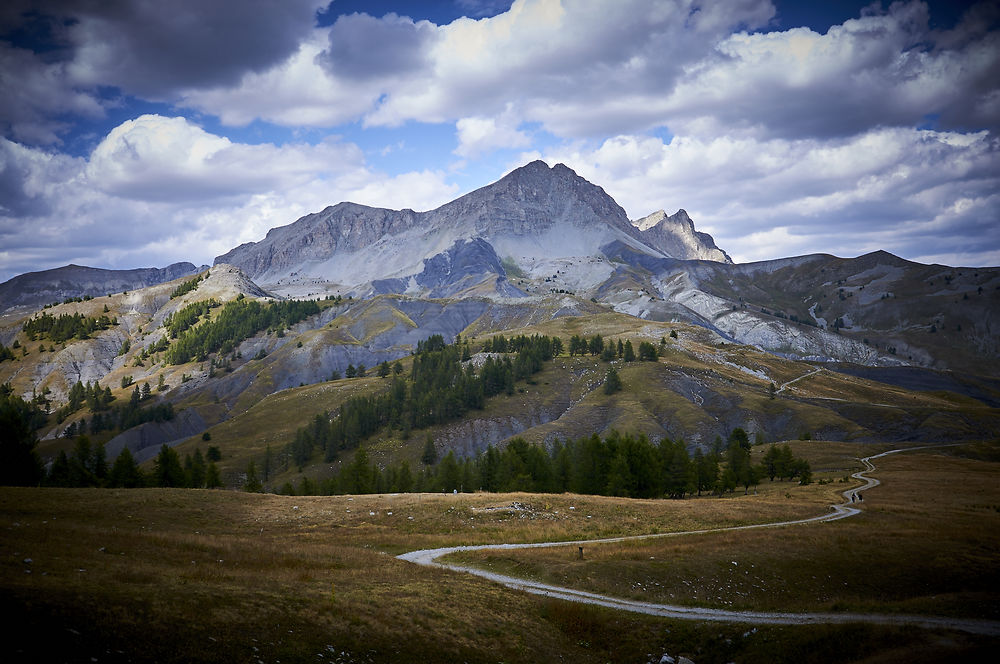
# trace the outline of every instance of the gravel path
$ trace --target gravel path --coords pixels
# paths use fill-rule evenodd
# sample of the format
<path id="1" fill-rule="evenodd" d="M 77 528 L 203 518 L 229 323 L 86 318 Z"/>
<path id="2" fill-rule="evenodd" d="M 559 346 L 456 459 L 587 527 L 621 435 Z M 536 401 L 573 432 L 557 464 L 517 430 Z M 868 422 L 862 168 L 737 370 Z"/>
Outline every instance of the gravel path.
<path id="1" fill-rule="evenodd" d="M 779 394 L 783 392 L 787 387 L 795 383 L 808 377 L 819 373 L 823 370 L 822 367 L 819 367 L 803 375 L 791 380 L 784 383 L 778 388 L 775 394 Z"/>
<path id="2" fill-rule="evenodd" d="M 511 588 L 538 595 L 622 610 L 677 619 L 754 624 L 796 625 L 813 624 L 873 623 L 885 625 L 902 625 L 936 629 L 948 629 L 994 636 L 1000 635 L 1000 622 L 995 621 L 927 616 L 855 613 L 793 613 L 738 611 L 659 604 L 617 598 L 499 574 L 472 567 L 437 561 L 441 556 L 461 551 L 496 550 L 588 545 L 716 532 L 770 528 L 838 520 L 860 513 L 861 493 L 880 484 L 879 480 L 868 476 L 876 468 L 871 461 L 891 454 L 912 450 L 943 446 L 937 445 L 893 450 L 861 459 L 867 468 L 851 475 L 865 484 L 843 492 L 845 502 L 832 505 L 829 513 L 806 519 L 690 531 L 599 539 L 533 543 L 476 545 L 458 546 L 413 551 L 399 555 L 399 559 L 413 563 L 467 573 L 496 582 Z"/>

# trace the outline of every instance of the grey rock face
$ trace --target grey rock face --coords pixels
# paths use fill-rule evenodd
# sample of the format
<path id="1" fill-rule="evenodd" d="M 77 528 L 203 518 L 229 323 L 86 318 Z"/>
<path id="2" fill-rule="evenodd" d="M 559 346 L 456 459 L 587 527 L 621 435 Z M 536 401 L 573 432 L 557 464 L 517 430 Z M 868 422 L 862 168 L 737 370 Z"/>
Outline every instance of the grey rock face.
<path id="1" fill-rule="evenodd" d="M 673 215 L 668 217 L 662 209 L 632 223 L 640 230 L 641 236 L 646 243 L 671 257 L 683 260 L 710 260 L 729 264 L 733 262 L 726 252 L 718 248 L 710 234 L 696 231 L 693 222 L 685 210 L 681 209 Z"/>
<path id="2" fill-rule="evenodd" d="M 609 225 L 628 235 L 633 236 L 633 229 L 624 210 L 600 187 L 589 182 L 564 165 L 558 164 L 550 169 L 543 161 L 535 161 L 513 171 L 497 182 L 470 193 L 432 212 L 435 218 L 456 225 L 461 224 L 478 236 L 489 237 L 504 235 L 524 236 L 539 235 L 551 229 L 561 221 L 568 221 L 574 225 L 582 227 Z"/>
<path id="3" fill-rule="evenodd" d="M 59 268 L 23 274 L 0 284 L 0 312 L 19 306 L 35 307 L 77 297 L 90 296 L 95 297 L 123 291 L 139 289 L 197 273 L 202 269 L 188 262 L 178 262 L 163 268 L 143 268 L 127 270 L 110 270 L 70 264 Z"/>
<path id="4" fill-rule="evenodd" d="M 469 247 L 461 252 L 462 260 L 486 259 L 484 265 L 449 271 L 450 282 L 469 276 L 474 268 L 503 275 L 493 264 L 497 255 L 536 259 L 599 255 L 599 247 L 613 241 L 624 242 L 639 251 L 660 257 L 661 252 L 645 243 L 641 231 L 630 223 L 625 212 L 606 192 L 561 164 L 551 168 L 539 160 L 513 171 L 500 180 L 429 212 L 399 211 L 342 203 L 272 231 L 260 242 L 244 244 L 217 258 L 216 263 L 234 264 L 267 289 L 281 281 L 287 284 L 298 278 L 320 278 L 349 287 L 378 282 L 376 293 L 388 287 L 388 280 L 405 279 L 422 273 L 425 280 L 436 281 L 442 272 L 444 262 L 455 258 L 459 241 L 486 241 L 493 251 L 477 255 Z M 438 280 L 433 287 L 439 290 L 446 285 Z"/>
<path id="5" fill-rule="evenodd" d="M 270 230 L 262 241 L 243 244 L 215 259 L 215 264 L 226 263 L 239 267 L 254 280 L 263 276 L 280 277 L 305 263 L 326 260 L 339 253 L 350 253 L 374 244 L 379 238 L 399 234 L 413 227 L 421 215 L 410 210 L 396 211 L 344 202 L 301 218 L 291 224 Z"/>
<path id="6" fill-rule="evenodd" d="M 447 250 L 423 261 L 423 271 L 408 278 L 385 279 L 372 282 L 375 293 L 403 293 L 417 291 L 434 298 L 453 296 L 481 285 L 491 283 L 496 291 L 509 296 L 524 296 L 522 292 L 506 282 L 506 272 L 492 245 L 480 238 L 468 240 L 458 240 Z"/>

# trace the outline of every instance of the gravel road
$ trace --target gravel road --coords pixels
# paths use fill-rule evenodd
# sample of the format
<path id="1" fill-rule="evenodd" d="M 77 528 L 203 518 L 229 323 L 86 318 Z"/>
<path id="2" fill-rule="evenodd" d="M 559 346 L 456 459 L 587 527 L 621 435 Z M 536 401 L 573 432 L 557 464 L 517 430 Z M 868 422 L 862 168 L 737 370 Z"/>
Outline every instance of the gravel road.
<path id="1" fill-rule="evenodd" d="M 1000 622 L 995 621 L 928 616 L 856 613 L 795 613 L 738 611 L 659 604 L 617 598 L 499 574 L 477 568 L 438 561 L 441 556 L 461 551 L 496 550 L 589 545 L 656 538 L 675 537 L 704 533 L 782 527 L 832 521 L 860 514 L 860 493 L 879 485 L 879 480 L 867 475 L 875 470 L 874 460 L 891 454 L 943 445 L 892 450 L 860 459 L 867 468 L 851 475 L 864 484 L 843 492 L 844 502 L 831 505 L 831 512 L 806 519 L 691 531 L 600 539 L 530 543 L 456 546 L 413 551 L 396 556 L 401 560 L 417 564 L 467 573 L 499 583 L 510 588 L 538 595 L 622 610 L 677 619 L 754 624 L 796 625 L 815 624 L 872 623 L 886 625 L 902 625 L 936 629 L 948 629 L 994 636 L 1000 635 Z"/>

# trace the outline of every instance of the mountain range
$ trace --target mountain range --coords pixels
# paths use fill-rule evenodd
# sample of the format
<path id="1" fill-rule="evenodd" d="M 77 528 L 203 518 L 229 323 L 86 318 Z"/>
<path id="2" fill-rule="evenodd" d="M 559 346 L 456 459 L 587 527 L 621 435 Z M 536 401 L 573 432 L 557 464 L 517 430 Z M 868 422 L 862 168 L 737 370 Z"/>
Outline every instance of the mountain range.
<path id="1" fill-rule="evenodd" d="M 110 270 L 70 264 L 59 268 L 22 274 L 0 284 L 0 314 L 18 308 L 27 311 L 46 304 L 57 303 L 69 298 L 92 297 L 118 292 L 138 289 L 195 274 L 208 266 L 197 267 L 190 262 L 178 262 L 163 268 L 143 268 L 124 270 Z"/>
<path id="2" fill-rule="evenodd" d="M 601 372 L 578 358 L 563 360 L 566 373 L 548 377 L 549 389 L 520 413 L 455 424 L 436 433 L 454 449 L 468 453 L 518 434 L 543 440 L 629 426 L 699 444 L 740 424 L 768 437 L 793 436 L 803 429 L 821 430 L 832 440 L 974 435 L 997 429 L 1000 386 L 992 377 L 1000 368 L 1000 269 L 920 265 L 880 251 L 851 259 L 819 254 L 737 265 L 682 209 L 670 216 L 661 210 L 633 222 L 606 192 L 566 167 L 535 161 L 494 182 L 431 211 L 391 210 L 343 202 L 270 231 L 261 241 L 243 244 L 216 258 L 211 269 L 181 262 L 162 269 L 113 271 L 73 266 L 22 275 L 0 285 L 0 345 L 22 349 L 0 365 L 0 381 L 26 397 L 44 395 L 54 409 L 65 403 L 74 382 L 98 381 L 126 393 L 141 382 L 164 385 L 156 398 L 173 404 L 179 416 L 167 423 L 147 423 L 108 439 L 109 455 L 127 445 L 141 458 L 162 443 L 180 444 L 204 432 L 236 440 L 254 415 L 293 395 L 316 397 L 294 412 L 319 414 L 365 383 L 334 380 L 349 368 L 406 358 L 420 341 L 433 334 L 481 339 L 501 331 L 661 340 L 680 331 L 673 362 L 656 369 L 622 368 L 636 389 L 658 394 L 655 403 L 638 399 L 628 407 L 593 396 Z M 320 300 L 319 311 L 286 327 L 258 331 L 229 351 L 175 365 L 164 360 L 172 317 L 201 302 L 225 303 L 242 297 L 253 301 Z M 113 316 L 116 324 L 88 336 L 54 343 L 25 332 L 25 323 L 38 315 Z M 829 375 L 840 376 L 780 413 L 756 398 L 800 375 Z M 913 392 L 913 405 L 885 421 L 867 382 Z M 955 406 L 972 408 L 946 427 L 924 411 Z M 287 443 L 288 425 L 272 423 L 249 436 Z M 50 423 L 42 436 L 54 441 L 74 418 Z M 697 405 L 697 413 L 677 410 L 670 398 Z"/>

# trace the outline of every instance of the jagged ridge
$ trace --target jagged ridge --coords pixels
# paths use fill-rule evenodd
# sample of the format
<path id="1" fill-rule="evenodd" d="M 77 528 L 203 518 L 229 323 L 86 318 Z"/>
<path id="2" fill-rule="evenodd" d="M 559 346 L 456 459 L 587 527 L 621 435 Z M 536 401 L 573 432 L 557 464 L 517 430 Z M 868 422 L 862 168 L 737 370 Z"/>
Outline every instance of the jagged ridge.
<path id="1" fill-rule="evenodd" d="M 616 241 L 651 256 L 729 260 L 707 234 L 696 233 L 688 215 L 644 232 L 630 222 L 624 210 L 603 190 L 560 163 L 551 168 L 537 160 L 515 170 L 494 183 L 428 212 L 375 208 L 344 202 L 272 231 L 260 242 L 244 244 L 217 258 L 216 263 L 234 264 L 267 287 L 286 294 L 308 294 L 294 289 L 295 284 L 322 290 L 322 284 L 335 284 L 338 288 L 363 293 L 372 282 L 378 282 L 376 293 L 391 287 L 413 290 L 410 278 L 421 274 L 427 265 L 440 260 L 461 241 L 484 240 L 498 257 L 512 259 L 539 274 L 547 273 L 553 260 L 602 256 L 602 247 Z M 484 279 L 498 277 L 501 285 L 506 273 L 494 267 Z"/>

